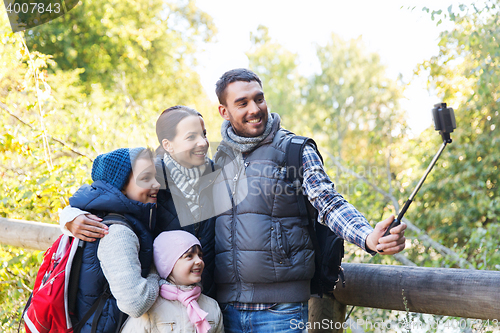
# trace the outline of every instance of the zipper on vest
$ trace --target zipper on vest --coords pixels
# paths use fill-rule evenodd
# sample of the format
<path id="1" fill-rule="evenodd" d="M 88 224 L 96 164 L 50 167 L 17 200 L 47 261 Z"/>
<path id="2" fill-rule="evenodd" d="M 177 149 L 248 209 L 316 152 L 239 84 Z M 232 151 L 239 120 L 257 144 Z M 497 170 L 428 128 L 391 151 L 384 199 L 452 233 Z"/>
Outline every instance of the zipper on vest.
<path id="1" fill-rule="evenodd" d="M 149 224 L 149 230 L 153 229 L 152 228 L 152 216 L 153 208 L 150 208 Z"/>
<path id="2" fill-rule="evenodd" d="M 236 221 L 236 213 L 235 196 L 238 178 L 241 171 L 243 163 L 238 165 L 235 176 L 233 179 L 233 189 L 230 188 L 226 181 L 227 188 L 229 192 L 230 197 L 232 206 L 231 233 L 232 243 L 231 241 L 233 259 L 234 275 L 236 279 L 237 288 L 237 292 L 236 301 L 240 301 L 241 291 L 241 284 L 240 275 L 237 267 L 236 250 L 236 241 L 235 237 L 236 233 L 235 231 L 236 227 L 235 225 Z M 228 179 L 224 169 L 222 169 L 225 178 Z"/>
<path id="3" fill-rule="evenodd" d="M 241 283 L 240 278 L 239 271 L 237 267 L 237 259 L 236 242 L 235 237 L 236 231 L 235 233 L 236 225 L 235 227 L 236 219 L 235 221 L 236 212 L 236 208 L 234 204 L 234 200 L 232 200 L 233 202 L 233 214 L 231 230 L 232 240 L 233 261 L 234 273 L 236 278 L 237 286 L 237 296 L 236 301 L 240 301 L 241 291 Z"/>
<path id="4" fill-rule="evenodd" d="M 235 203 L 233 199 L 233 224 L 232 228 L 233 238 L 232 236 L 233 242 L 233 265 L 235 268 L 236 273 L 237 289 L 237 301 L 239 301 L 241 296 L 242 289 L 241 284 L 240 273 L 237 265 L 237 261 L 236 254 L 237 254 L 236 247 L 236 241 L 235 237 L 236 231 L 236 216 L 237 216 Z M 237 184 L 239 179 L 240 173 L 244 171 L 242 167 L 245 164 L 241 163 L 238 168 L 237 172 L 233 180 L 234 181 L 233 198 L 237 191 Z"/>
<path id="5" fill-rule="evenodd" d="M 236 192 L 237 183 L 238 179 L 238 173 L 233 179 L 233 189 L 232 193 L 233 197 L 235 196 Z"/>

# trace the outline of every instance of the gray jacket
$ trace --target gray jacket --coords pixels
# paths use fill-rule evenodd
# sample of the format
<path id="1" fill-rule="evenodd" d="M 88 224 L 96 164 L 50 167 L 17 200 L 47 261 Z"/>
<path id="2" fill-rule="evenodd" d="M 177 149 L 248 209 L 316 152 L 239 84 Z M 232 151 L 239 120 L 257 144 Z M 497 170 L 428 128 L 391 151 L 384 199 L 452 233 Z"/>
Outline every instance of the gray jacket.
<path id="1" fill-rule="evenodd" d="M 216 223 L 216 265 L 215 278 L 219 302 L 269 303 L 298 302 L 308 301 L 310 294 L 310 280 L 314 273 L 314 250 L 309 236 L 307 218 L 300 217 L 297 201 L 297 197 L 285 179 L 285 152 L 287 144 L 294 134 L 278 127 L 252 151 L 237 158 L 231 148 L 223 142 L 219 148 L 215 160 L 217 166 L 225 166 L 222 173 L 226 181 L 226 189 L 234 203 L 231 209 L 218 216 Z M 216 188 L 221 189 L 220 183 Z"/>

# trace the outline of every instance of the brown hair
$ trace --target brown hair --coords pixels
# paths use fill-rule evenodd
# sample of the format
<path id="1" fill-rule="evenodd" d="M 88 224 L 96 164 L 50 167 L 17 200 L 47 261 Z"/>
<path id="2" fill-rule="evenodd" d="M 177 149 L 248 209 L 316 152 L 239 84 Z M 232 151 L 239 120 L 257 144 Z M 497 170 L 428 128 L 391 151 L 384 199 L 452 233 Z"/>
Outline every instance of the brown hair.
<path id="1" fill-rule="evenodd" d="M 203 118 L 201 114 L 197 111 L 187 106 L 178 105 L 168 108 L 162 112 L 158 119 L 156 123 L 156 132 L 159 143 L 159 147 L 155 150 L 157 155 L 164 155 L 166 152 L 163 147 L 162 142 L 165 138 L 170 141 L 174 139 L 177 134 L 177 126 L 181 120 L 189 116 L 198 116 Z"/>
<path id="2" fill-rule="evenodd" d="M 140 159 L 148 159 L 152 161 L 152 162 L 154 166 L 154 152 L 152 148 L 148 147 L 143 149 L 135 156 L 135 157 L 131 162 L 132 170 L 131 170 L 127 180 L 125 183 L 124 188 L 128 185 L 132 178 L 133 172 L 134 166 L 135 168 L 135 163 Z"/>
<path id="3" fill-rule="evenodd" d="M 202 249 L 200 245 L 196 244 L 197 245 L 193 245 L 192 247 L 182 254 L 182 256 L 183 256 L 188 253 L 192 254 L 196 254 L 196 253 L 201 257 L 203 257 L 203 253 Z"/>
<path id="4" fill-rule="evenodd" d="M 220 104 L 227 106 L 226 101 L 226 89 L 229 84 L 235 82 L 239 81 L 243 81 L 247 82 L 256 81 L 262 89 L 262 83 L 259 77 L 253 72 L 247 69 L 243 68 L 237 68 L 239 69 L 234 69 L 226 72 L 222 75 L 216 83 L 216 94 L 218 98 Z"/>

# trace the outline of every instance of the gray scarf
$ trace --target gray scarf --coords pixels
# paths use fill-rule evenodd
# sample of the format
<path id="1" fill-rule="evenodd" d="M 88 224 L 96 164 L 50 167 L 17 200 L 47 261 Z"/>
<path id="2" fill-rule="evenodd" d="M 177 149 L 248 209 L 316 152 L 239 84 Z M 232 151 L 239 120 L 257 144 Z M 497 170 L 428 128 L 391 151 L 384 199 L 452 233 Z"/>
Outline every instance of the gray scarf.
<path id="1" fill-rule="evenodd" d="M 268 118 L 264 132 L 260 136 L 254 137 L 243 137 L 236 134 L 229 121 L 227 120 L 224 121 L 221 128 L 221 134 L 224 142 L 234 150 L 241 153 L 246 153 L 253 150 L 256 146 L 260 144 L 264 139 L 268 137 L 271 132 L 276 126 L 276 121 L 278 129 L 280 124 L 280 119 L 278 115 L 269 113 Z"/>
<path id="2" fill-rule="evenodd" d="M 175 161 L 167 152 L 164 156 L 164 162 L 170 173 L 171 178 L 178 189 L 179 189 L 186 199 L 187 204 L 194 217 L 198 220 L 201 213 L 199 205 L 199 194 L 198 187 L 200 178 L 206 167 L 206 163 L 198 167 L 188 168 L 182 166 Z M 206 158 L 206 162 L 208 162 L 208 158 Z"/>

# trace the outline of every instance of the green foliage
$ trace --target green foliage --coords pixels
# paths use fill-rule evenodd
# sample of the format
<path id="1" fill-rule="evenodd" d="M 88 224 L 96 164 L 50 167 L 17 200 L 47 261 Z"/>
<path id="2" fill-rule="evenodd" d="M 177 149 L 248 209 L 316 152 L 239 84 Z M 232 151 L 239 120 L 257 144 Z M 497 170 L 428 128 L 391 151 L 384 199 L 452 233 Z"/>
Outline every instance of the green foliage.
<path id="1" fill-rule="evenodd" d="M 193 1 L 163 2 L 130 1 L 109 3 L 85 1 L 64 17 L 36 28 L 24 35 L 11 33 L 4 15 L 0 15 L 0 181 L 0 217 L 57 223 L 59 209 L 67 205 L 67 200 L 82 184 L 90 182 L 90 170 L 93 158 L 99 154 L 119 147 L 150 146 L 154 147 L 158 145 L 154 128 L 159 111 L 177 104 L 188 104 L 206 115 L 205 120 L 209 129 L 220 128 L 220 121 L 206 111 L 214 107 L 202 92 L 198 76 L 194 70 L 195 54 L 201 42 L 209 40 L 214 31 L 210 17 L 198 10 Z M 38 267 L 37 254 L 2 245 L 2 284 L 0 292 L 2 332 L 14 332 L 21 311 L 25 304 Z"/>
<path id="2" fill-rule="evenodd" d="M 450 8 L 446 11 L 433 11 L 438 24 L 447 19 L 455 22 L 455 28 L 441 34 L 439 54 L 420 66 L 418 73 L 429 77 L 429 87 L 436 90 L 445 102 L 454 107 L 458 128 L 452 135 L 453 143 L 448 146 L 422 188 L 407 215 L 410 220 L 425 231 L 435 240 L 455 251 L 459 256 L 468 260 L 477 269 L 500 270 L 498 235 L 500 230 L 498 205 L 499 191 L 499 173 L 498 166 L 500 142 L 498 127 L 498 113 L 500 98 L 497 87 L 500 80 L 498 39 L 500 35 L 499 24 L 498 1 L 488 1 L 484 8 L 460 6 L 458 13 Z M 419 138 L 404 143 L 402 150 L 411 149 L 411 154 L 401 154 L 405 159 L 404 169 L 396 174 L 396 181 L 403 186 L 399 197 L 408 197 L 442 142 L 432 128 L 428 128 Z M 420 266 L 433 267 L 459 267 L 458 263 L 446 257 L 407 231 L 411 239 L 404 254 L 408 258 Z M 475 321 L 447 317 L 410 314 L 412 322 L 421 323 L 428 332 L 441 332 L 449 328 L 457 330 L 456 322 L 465 323 L 467 327 L 476 327 Z M 389 314 L 381 310 L 358 308 L 351 317 L 375 321 L 391 320 L 395 323 L 405 322 L 407 313 L 393 311 Z M 368 328 L 367 333 L 376 331 Z"/>
<path id="3" fill-rule="evenodd" d="M 37 251 L 31 252 L 2 245 L 0 247 L 0 257 L 2 264 L 0 268 L 0 302 L 2 306 L 0 309 L 0 328 L 2 332 L 17 332 L 17 328 L 19 317 L 27 301 L 37 273 L 40 264 L 42 260 L 42 252 Z"/>
<path id="4" fill-rule="evenodd" d="M 331 146 L 341 160 L 347 160 L 347 151 L 358 144 L 359 140 L 367 139 L 365 147 L 372 143 L 377 145 L 390 137 L 403 133 L 404 125 L 400 118 L 401 114 L 397 100 L 401 98 L 402 90 L 393 80 L 388 79 L 385 75 L 385 68 L 380 62 L 379 55 L 366 52 L 360 38 L 355 40 L 345 41 L 332 33 L 330 41 L 324 47 L 318 47 L 317 52 L 321 67 L 321 72 L 314 77 L 310 85 L 308 93 L 308 110 L 317 131 L 321 133 L 328 133 Z M 370 136 L 364 135 L 371 132 L 377 132 Z M 358 139 L 351 140 L 351 135 Z M 348 160 L 353 159 L 350 155 Z"/>
<path id="5" fill-rule="evenodd" d="M 55 136 L 63 137 L 64 128 L 59 127 L 56 114 L 58 107 L 69 108 L 75 105 L 68 102 L 67 95 L 54 90 L 52 82 L 63 82 L 68 83 L 66 90 L 74 89 L 73 95 L 78 95 L 79 89 L 71 84 L 76 83 L 78 72 L 70 72 L 51 75 L 46 72 L 47 67 L 55 64 L 49 56 L 35 52 L 30 54 L 25 47 L 21 35 L 9 32 L 6 23 L 3 19 L 0 23 L 0 58 L 4 64 L 0 68 L 0 169 L 2 191 L 0 195 L 0 217 L 48 222 L 57 222 L 57 210 L 66 205 L 65 201 L 87 177 L 90 160 L 84 157 L 72 154 L 70 150 L 51 139 Z M 39 251 L 32 252 L 1 245 L 0 252 L 2 266 L 0 270 L 0 300 L 1 304 L 0 325 L 2 332 L 13 332 L 17 330 L 18 320 L 31 291 L 41 258 Z"/>
<path id="6" fill-rule="evenodd" d="M 65 131 L 72 128 L 60 127 L 58 110 L 54 105 L 61 99 L 60 107 L 70 109 L 73 105 L 64 105 L 68 97 L 52 89 L 50 84 L 54 81 L 64 80 L 68 85 L 70 90 L 78 73 L 73 72 L 65 73 L 60 72 L 52 77 L 46 73 L 45 69 L 54 63 L 49 56 L 37 53 L 28 53 L 19 34 L 3 33 L 3 42 L 0 46 L 0 53 L 5 60 L 11 62 L 14 66 L 4 71 L 0 83 L 3 87 L 0 101 L 2 106 L 0 134 L 0 171 L 2 175 L 2 193 L 0 197 L 0 216 L 20 219 L 50 222 L 56 220 L 56 211 L 66 205 L 65 200 L 83 181 L 87 174 L 90 160 L 82 157 L 76 157 L 61 145 L 54 142 L 53 137 L 64 138 Z"/>
<path id="7" fill-rule="evenodd" d="M 453 143 L 448 146 L 434 169 L 421 194 L 423 199 L 419 201 L 409 217 L 418 221 L 418 225 L 446 246 L 454 248 L 480 269 L 498 269 L 498 239 L 491 231 L 498 230 L 500 211 L 499 173 L 498 166 L 500 142 L 500 135 L 498 129 L 498 112 L 500 101 L 498 89 L 500 81 L 498 37 L 500 33 L 498 1 L 488 1 L 483 9 L 462 7 L 460 12 L 448 17 L 456 23 L 453 29 L 442 33 L 439 43 L 440 49 L 439 54 L 420 66 L 420 73 L 429 73 L 429 84 L 436 89 L 445 102 L 455 107 L 457 129 L 452 135 Z M 417 156 L 423 167 L 427 165 L 432 157 L 429 152 L 438 149 L 439 141 L 430 129 L 422 135 L 419 146 L 423 147 Z"/>
<path id="8" fill-rule="evenodd" d="M 332 157 L 390 194 L 396 185 L 394 175 L 402 170 L 402 160 L 392 158 L 396 150 L 405 138 L 406 128 L 404 113 L 399 106 L 399 100 L 402 95 L 402 88 L 399 83 L 386 77 L 385 68 L 381 63 L 378 55 L 366 51 L 361 38 L 345 41 L 332 33 L 331 38 L 325 46 L 318 46 L 317 53 L 321 68 L 321 72 L 315 75 L 309 82 L 306 99 L 307 103 L 305 109 L 316 140 L 326 151 L 326 164 L 339 191 L 343 195 L 371 220 L 378 221 L 393 211 L 392 204 L 371 189 L 369 185 L 344 173 L 330 162 Z"/>
<path id="9" fill-rule="evenodd" d="M 125 1 L 118 0 L 104 1 L 84 0 L 66 15 L 49 23 L 35 28 L 27 33 L 26 37 L 29 49 L 52 55 L 60 68 L 67 71 L 79 68 L 84 69 L 80 77 L 84 84 L 86 92 L 90 92 L 94 83 L 98 83 L 106 90 L 117 90 L 142 107 L 153 108 L 156 112 L 168 105 L 185 104 L 196 105 L 195 97 L 201 95 L 202 90 L 197 73 L 194 70 L 195 60 L 194 55 L 201 43 L 210 40 L 215 32 L 211 17 L 197 8 L 194 1 L 129 0 Z"/>
<path id="10" fill-rule="evenodd" d="M 498 130 L 498 112 L 500 100 L 498 89 L 500 77 L 498 38 L 500 34 L 499 23 L 498 1 L 486 1 L 483 7 L 462 5 L 457 8 L 450 7 L 446 10 L 427 10 L 439 24 L 446 20 L 454 22 L 454 28 L 442 33 L 439 41 L 440 53 L 419 66 L 417 74 L 428 77 L 430 89 L 437 91 L 442 100 L 455 108 L 457 128 L 452 135 L 453 143 L 447 147 L 422 188 L 406 216 L 435 240 L 446 246 L 473 264 L 476 269 L 500 270 L 498 236 L 500 229 L 498 204 L 499 192 L 499 175 L 498 164 L 500 149 L 500 136 Z M 396 175 L 396 180 L 402 185 L 401 197 L 408 197 L 441 144 L 440 136 L 435 133 L 433 128 L 429 128 L 417 138 L 404 144 L 404 149 L 411 149 L 411 154 L 406 155 L 405 168 Z M 411 243 L 405 251 L 405 256 L 420 266 L 437 267 L 459 267 L 457 262 L 445 256 L 407 231 Z M 413 320 L 423 324 L 431 332 L 441 332 L 451 327 L 457 331 L 457 322 L 466 323 L 467 327 L 478 327 L 474 321 L 447 317 L 412 314 Z M 388 318 L 378 310 L 360 308 L 353 313 L 354 318 Z M 491 327 L 485 329 L 477 328 L 473 331 L 491 332 Z M 406 313 L 399 313 L 399 323 Z"/>

